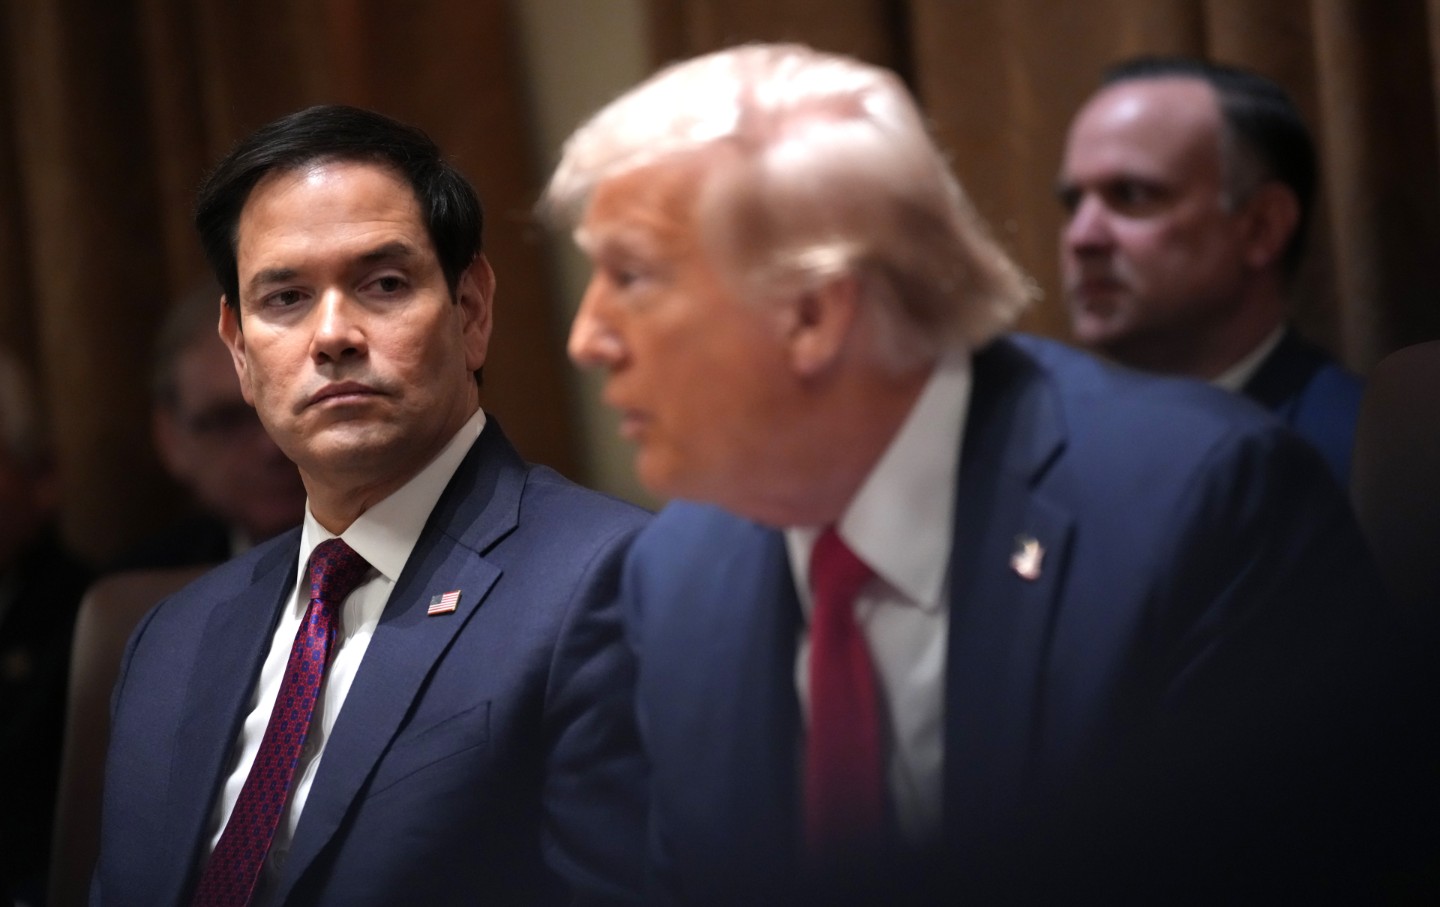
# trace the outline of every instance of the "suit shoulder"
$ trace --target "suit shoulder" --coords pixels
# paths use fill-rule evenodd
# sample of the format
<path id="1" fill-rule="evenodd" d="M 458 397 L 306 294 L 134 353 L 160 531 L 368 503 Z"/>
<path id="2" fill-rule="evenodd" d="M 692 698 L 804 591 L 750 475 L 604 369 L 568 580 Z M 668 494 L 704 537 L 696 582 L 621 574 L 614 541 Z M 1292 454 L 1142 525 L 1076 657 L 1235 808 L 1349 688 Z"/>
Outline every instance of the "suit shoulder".
<path id="1" fill-rule="evenodd" d="M 1015 335 L 1011 339 L 1022 355 L 1027 355 L 1044 380 L 1049 383 L 1067 411 L 1083 410 L 1087 416 L 1119 421 L 1159 419 L 1162 424 L 1182 425 L 1187 432 L 1207 433 L 1274 429 L 1276 421 L 1264 408 L 1245 398 L 1194 379 L 1146 373 L 1105 361 L 1091 354 L 1054 341 L 1026 335 Z"/>
<path id="2" fill-rule="evenodd" d="M 650 519 L 651 513 L 643 508 L 605 493 L 579 485 L 546 466 L 531 465 L 528 470 L 520 506 L 521 521 L 534 520 L 555 521 L 556 531 L 589 534 L 606 530 L 629 532 L 637 530 Z"/>
<path id="3" fill-rule="evenodd" d="M 668 558 L 692 551 L 719 551 L 729 553 L 739 552 L 773 535 L 774 530 L 728 512 L 714 505 L 687 501 L 675 501 L 663 508 L 639 536 L 634 544 L 637 554 Z"/>
<path id="4" fill-rule="evenodd" d="M 280 567 L 295 559 L 298 553 L 300 529 L 297 527 L 254 547 L 202 574 L 165 599 L 159 611 L 198 613 L 194 603 L 214 603 L 230 598 L 253 583 L 258 574 Z"/>

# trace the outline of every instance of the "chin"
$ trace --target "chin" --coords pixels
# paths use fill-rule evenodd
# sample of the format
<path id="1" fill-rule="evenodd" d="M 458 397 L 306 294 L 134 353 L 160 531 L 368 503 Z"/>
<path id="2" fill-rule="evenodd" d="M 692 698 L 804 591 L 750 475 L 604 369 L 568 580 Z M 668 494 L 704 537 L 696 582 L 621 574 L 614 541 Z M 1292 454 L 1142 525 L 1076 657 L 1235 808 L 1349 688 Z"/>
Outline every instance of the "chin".
<path id="1" fill-rule="evenodd" d="M 1075 340 L 1085 347 L 1104 350 L 1114 343 L 1122 339 L 1123 333 L 1110 323 L 1081 314 L 1071 319 L 1071 331 Z"/>
<path id="2" fill-rule="evenodd" d="M 666 470 L 656 467 L 643 453 L 637 456 L 634 468 L 637 479 L 647 492 L 661 498 L 684 497 L 693 497 L 685 494 L 683 488 L 678 488 L 673 478 Z"/>

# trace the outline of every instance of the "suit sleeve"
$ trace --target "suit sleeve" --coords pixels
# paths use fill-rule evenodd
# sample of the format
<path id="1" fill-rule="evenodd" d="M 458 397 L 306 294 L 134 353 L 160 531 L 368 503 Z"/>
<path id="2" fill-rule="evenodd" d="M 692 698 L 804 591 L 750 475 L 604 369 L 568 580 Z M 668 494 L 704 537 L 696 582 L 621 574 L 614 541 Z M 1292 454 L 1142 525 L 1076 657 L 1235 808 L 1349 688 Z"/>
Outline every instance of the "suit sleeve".
<path id="1" fill-rule="evenodd" d="M 1154 679 L 1138 707 L 1152 714 L 1134 725 L 1140 738 L 1103 791 L 1119 792 L 1107 806 L 1130 835 L 1131 858 L 1171 874 L 1166 883 L 1177 890 L 1215 890 L 1252 880 L 1369 885 L 1374 867 L 1359 851 L 1373 847 L 1384 820 L 1375 807 L 1381 792 L 1370 783 L 1395 751 L 1394 699 L 1401 653 L 1390 602 L 1342 494 L 1319 457 L 1284 431 L 1251 433 L 1217 448 L 1199 473 L 1175 519 L 1168 563 L 1162 560 L 1143 671 Z M 1158 830 L 1143 819 L 1157 814 L 1172 817 Z M 1212 868 L 1224 865 L 1233 878 L 1216 880 Z"/>

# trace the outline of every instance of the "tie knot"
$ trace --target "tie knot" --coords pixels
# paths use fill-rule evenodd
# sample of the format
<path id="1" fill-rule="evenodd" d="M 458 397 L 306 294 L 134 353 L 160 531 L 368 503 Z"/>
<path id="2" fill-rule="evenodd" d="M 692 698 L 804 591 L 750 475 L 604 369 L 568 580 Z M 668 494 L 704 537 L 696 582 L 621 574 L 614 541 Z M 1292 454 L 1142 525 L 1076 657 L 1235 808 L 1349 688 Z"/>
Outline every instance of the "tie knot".
<path id="1" fill-rule="evenodd" d="M 323 541 L 313 552 L 310 563 L 310 599 L 337 606 L 354 590 L 370 567 L 369 563 L 339 537 Z"/>
<path id="2" fill-rule="evenodd" d="M 818 538 L 810 560 L 810 579 L 812 591 L 817 600 L 852 602 L 862 586 L 873 576 L 873 571 L 841 539 L 833 526 L 826 528 Z"/>

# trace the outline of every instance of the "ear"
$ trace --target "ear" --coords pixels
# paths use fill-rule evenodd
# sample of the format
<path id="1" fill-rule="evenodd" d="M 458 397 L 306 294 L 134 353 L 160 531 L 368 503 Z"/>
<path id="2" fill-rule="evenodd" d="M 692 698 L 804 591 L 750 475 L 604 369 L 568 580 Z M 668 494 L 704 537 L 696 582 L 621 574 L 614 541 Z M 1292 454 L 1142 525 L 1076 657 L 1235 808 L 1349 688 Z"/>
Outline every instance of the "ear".
<path id="1" fill-rule="evenodd" d="M 246 402 L 253 406 L 254 400 L 249 379 L 245 340 L 242 328 L 238 306 L 229 306 L 223 294 L 220 299 L 220 308 L 218 330 L 220 337 L 230 351 L 240 384 L 242 395 Z"/>
<path id="2" fill-rule="evenodd" d="M 1298 227 L 1300 214 L 1298 199 L 1290 188 L 1276 181 L 1268 181 L 1253 191 L 1245 206 L 1244 262 L 1250 267 L 1259 270 L 1270 266 L 1279 260 L 1288 242 Z"/>
<path id="3" fill-rule="evenodd" d="M 859 315 L 859 281 L 854 274 L 845 274 L 830 279 L 790 300 L 785 312 L 784 334 L 789 357 L 793 370 L 803 378 L 812 378 L 835 366 L 840 359 Z"/>
<path id="4" fill-rule="evenodd" d="M 485 364 L 492 327 L 493 300 L 495 289 L 495 273 L 482 253 L 461 276 L 456 289 L 456 303 L 460 310 L 467 369 L 474 372 Z"/>

